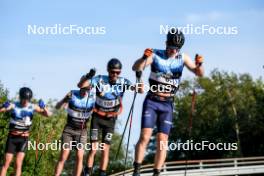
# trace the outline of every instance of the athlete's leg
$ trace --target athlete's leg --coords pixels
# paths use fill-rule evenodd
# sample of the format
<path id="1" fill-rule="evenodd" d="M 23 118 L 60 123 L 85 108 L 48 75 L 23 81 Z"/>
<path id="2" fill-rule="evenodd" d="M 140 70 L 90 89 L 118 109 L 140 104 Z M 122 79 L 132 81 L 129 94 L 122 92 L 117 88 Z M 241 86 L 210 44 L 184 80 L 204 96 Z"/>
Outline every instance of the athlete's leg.
<path id="1" fill-rule="evenodd" d="M 133 176 L 139 176 L 140 174 L 141 165 L 144 159 L 145 152 L 150 139 L 152 135 L 153 129 L 151 128 L 144 128 L 140 130 L 142 131 L 141 132 L 140 137 L 136 145 L 135 157 L 133 165 L 134 167 L 134 171 Z"/>
<path id="2" fill-rule="evenodd" d="M 78 149 L 76 152 L 76 161 L 75 165 L 74 176 L 80 176 L 82 172 L 83 160 L 84 150 L 82 149 Z"/>
<path id="3" fill-rule="evenodd" d="M 5 150 L 5 158 L 4 165 L 2 167 L 1 172 L 1 176 L 5 176 L 9 167 L 11 162 L 12 162 L 13 157 L 16 151 L 16 144 L 14 143 L 15 141 L 14 139 L 10 134 L 7 139 Z"/>
<path id="4" fill-rule="evenodd" d="M 59 161 L 58 161 L 55 172 L 55 176 L 60 176 L 63 169 L 65 163 L 68 158 L 68 157 L 70 153 L 70 149 L 62 149 Z"/>
<path id="5" fill-rule="evenodd" d="M 91 150 L 89 152 L 87 159 L 87 166 L 88 168 L 92 168 L 94 163 L 94 159 L 97 152 L 99 143 L 97 142 L 93 142 L 91 143 L 92 147 Z"/>
<path id="6" fill-rule="evenodd" d="M 80 176 L 82 174 L 83 164 L 83 160 L 84 150 L 86 146 L 87 142 L 87 129 L 85 128 L 83 129 L 75 132 L 78 132 L 75 135 L 75 139 L 73 140 L 78 141 L 79 141 L 79 144 L 77 144 L 76 151 L 76 159 L 74 172 L 74 176 Z"/>
<path id="7" fill-rule="evenodd" d="M 95 157 L 97 152 L 99 143 L 98 144 L 99 132 L 99 124 L 97 115 L 94 113 L 91 120 L 91 129 L 90 134 L 91 148 L 87 156 L 87 161 L 86 166 L 84 170 L 84 175 L 87 176 L 91 175 L 93 170 L 94 160 Z"/>
<path id="8" fill-rule="evenodd" d="M 153 131 L 153 129 L 156 123 L 157 117 L 157 113 L 156 111 L 157 107 L 156 102 L 153 101 L 147 98 L 146 98 L 143 105 L 142 116 L 141 127 L 141 131 L 139 139 L 136 146 L 135 158 L 135 162 L 141 164 L 144 158 L 145 151 L 148 144 Z"/>
<path id="9" fill-rule="evenodd" d="M 143 105 L 142 117 L 141 126 L 141 131 L 139 139 L 136 146 L 135 156 L 134 165 L 134 175 L 139 175 L 140 171 L 140 167 L 143 161 L 146 149 L 150 139 L 152 135 L 153 129 L 156 123 L 157 117 L 156 109 L 157 109 L 155 102 L 146 98 Z"/>
<path id="10" fill-rule="evenodd" d="M 5 161 L 3 166 L 2 167 L 1 172 L 1 176 L 6 176 L 7 171 L 10 165 L 10 164 L 12 161 L 14 154 L 12 153 L 6 153 L 5 156 Z"/>
<path id="11" fill-rule="evenodd" d="M 71 149 L 71 148 L 70 144 L 73 139 L 73 136 L 69 130 L 70 129 L 66 126 L 64 129 L 62 136 L 62 148 L 60 156 L 60 158 L 55 169 L 55 176 L 60 176 L 61 172 L 63 171 L 64 165 L 69 156 Z"/>
<path id="12" fill-rule="evenodd" d="M 155 160 L 154 169 L 156 169 L 160 170 L 162 167 L 164 163 L 166 158 L 167 150 L 168 135 L 163 133 L 157 133 L 157 138 L 156 136 L 157 142 L 157 148 L 155 156 Z"/>
<path id="13" fill-rule="evenodd" d="M 102 153 L 100 163 L 100 170 L 102 171 L 106 171 L 107 169 L 108 163 L 109 161 L 109 157 L 110 145 L 105 143 L 102 151 L 101 151 Z"/>
<path id="14" fill-rule="evenodd" d="M 104 144 L 103 150 L 101 151 L 102 153 L 100 163 L 100 175 L 106 175 L 106 171 L 108 166 L 109 160 L 110 145 L 111 145 L 112 138 L 114 131 L 116 119 L 116 117 L 112 117 L 111 119 L 100 119 L 100 123 L 102 130 L 102 141 Z"/>
<path id="15" fill-rule="evenodd" d="M 28 138 L 26 137 L 16 137 L 15 143 L 16 145 L 16 152 L 17 150 L 16 159 L 15 166 L 16 176 L 20 176 L 22 173 L 22 166 L 25 155 L 25 151 L 27 147 L 28 142 Z"/>
<path id="16" fill-rule="evenodd" d="M 22 166 L 25 155 L 25 153 L 23 152 L 18 152 L 16 155 L 15 170 L 16 175 L 15 173 L 16 176 L 21 176 L 22 170 Z"/>
<path id="17" fill-rule="evenodd" d="M 136 145 L 135 160 L 136 163 L 142 163 L 144 158 L 145 151 L 149 142 L 150 139 L 152 135 L 153 129 L 151 128 L 144 128 L 140 130 L 142 131 L 141 132 L 140 137 Z"/>
<path id="18" fill-rule="evenodd" d="M 161 102 L 159 108 L 159 114 L 157 118 L 157 127 L 158 131 L 157 136 L 157 150 L 155 155 L 154 170 L 154 175 L 157 176 L 159 175 L 162 167 L 166 159 L 167 150 L 168 136 L 169 135 L 172 124 L 173 108 L 172 104 L 169 102 Z"/>

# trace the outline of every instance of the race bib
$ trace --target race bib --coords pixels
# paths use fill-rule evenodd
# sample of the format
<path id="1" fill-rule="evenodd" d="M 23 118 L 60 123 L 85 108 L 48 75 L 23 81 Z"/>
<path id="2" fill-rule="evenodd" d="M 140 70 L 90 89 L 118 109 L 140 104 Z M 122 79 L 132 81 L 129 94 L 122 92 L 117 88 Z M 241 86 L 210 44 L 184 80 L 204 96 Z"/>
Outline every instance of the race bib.
<path id="1" fill-rule="evenodd" d="M 96 97 L 96 104 L 100 106 L 100 107 L 107 108 L 112 108 L 120 104 L 120 103 L 119 99 L 111 100 L 106 100 L 99 98 L 101 97 Z"/>

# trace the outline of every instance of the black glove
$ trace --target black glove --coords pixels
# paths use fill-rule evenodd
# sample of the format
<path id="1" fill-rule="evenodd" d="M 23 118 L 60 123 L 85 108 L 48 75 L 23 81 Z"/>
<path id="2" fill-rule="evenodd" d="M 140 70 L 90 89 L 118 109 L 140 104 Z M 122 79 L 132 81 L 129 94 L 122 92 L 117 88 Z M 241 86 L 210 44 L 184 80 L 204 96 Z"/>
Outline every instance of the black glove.
<path id="1" fill-rule="evenodd" d="M 88 73 L 85 75 L 86 79 L 90 79 L 95 76 L 96 72 L 96 69 L 95 68 L 91 68 L 93 69 L 90 69 L 89 73 Z"/>
<path id="2" fill-rule="evenodd" d="M 64 98 L 65 103 L 66 102 L 70 101 L 70 100 L 72 97 L 72 93 L 70 91 Z"/>
<path id="3" fill-rule="evenodd" d="M 139 79 L 140 79 L 142 75 L 142 71 L 136 71 L 136 78 Z"/>

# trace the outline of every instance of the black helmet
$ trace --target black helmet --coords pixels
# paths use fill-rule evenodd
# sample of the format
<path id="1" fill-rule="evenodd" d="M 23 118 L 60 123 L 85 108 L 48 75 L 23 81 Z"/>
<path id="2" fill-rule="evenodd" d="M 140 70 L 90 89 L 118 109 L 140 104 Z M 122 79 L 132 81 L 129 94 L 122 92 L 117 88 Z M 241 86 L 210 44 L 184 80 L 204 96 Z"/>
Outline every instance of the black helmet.
<path id="1" fill-rule="evenodd" d="M 27 87 L 22 87 L 19 91 L 19 95 L 20 99 L 22 99 L 31 100 L 31 99 L 33 95 L 33 93 L 31 89 Z"/>
<path id="2" fill-rule="evenodd" d="M 107 69 L 109 70 L 114 69 L 122 69 L 122 64 L 117 58 L 113 58 L 111 59 L 110 59 L 107 65 Z"/>
<path id="3" fill-rule="evenodd" d="M 167 35 L 167 46 L 169 47 L 178 48 L 176 49 L 181 49 L 181 48 L 183 45 L 185 41 L 185 39 L 184 35 L 181 30 L 175 29 L 174 28 L 170 30 Z"/>

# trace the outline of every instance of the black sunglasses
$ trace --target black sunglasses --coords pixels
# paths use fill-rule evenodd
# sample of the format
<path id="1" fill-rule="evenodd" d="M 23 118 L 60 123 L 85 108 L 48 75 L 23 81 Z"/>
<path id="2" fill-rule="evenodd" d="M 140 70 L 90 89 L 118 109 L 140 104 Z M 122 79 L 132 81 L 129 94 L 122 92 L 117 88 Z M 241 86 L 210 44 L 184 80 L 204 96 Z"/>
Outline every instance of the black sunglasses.
<path id="1" fill-rule="evenodd" d="M 109 70 L 110 74 L 116 74 L 118 75 L 122 72 L 120 71 L 116 71 L 110 70 L 110 72 Z"/>

